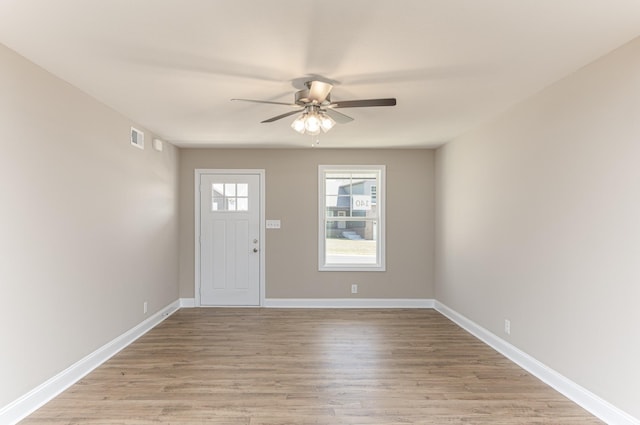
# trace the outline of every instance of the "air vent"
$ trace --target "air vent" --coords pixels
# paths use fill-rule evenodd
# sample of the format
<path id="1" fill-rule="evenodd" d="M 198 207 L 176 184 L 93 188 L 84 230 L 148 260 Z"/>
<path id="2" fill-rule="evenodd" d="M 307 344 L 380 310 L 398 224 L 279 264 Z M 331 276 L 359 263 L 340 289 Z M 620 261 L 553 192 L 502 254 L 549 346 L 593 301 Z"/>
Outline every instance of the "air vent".
<path id="1" fill-rule="evenodd" d="M 144 132 L 141 131 L 133 127 L 131 127 L 131 145 L 132 145 L 141 149 L 144 149 Z"/>

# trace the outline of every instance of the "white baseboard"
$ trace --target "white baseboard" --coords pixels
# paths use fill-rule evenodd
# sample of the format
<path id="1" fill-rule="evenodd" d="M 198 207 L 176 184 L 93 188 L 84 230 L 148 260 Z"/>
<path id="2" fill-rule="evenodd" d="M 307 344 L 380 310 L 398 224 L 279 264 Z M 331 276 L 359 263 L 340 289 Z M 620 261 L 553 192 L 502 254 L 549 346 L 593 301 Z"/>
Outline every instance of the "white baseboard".
<path id="1" fill-rule="evenodd" d="M 175 301 L 136 326 L 98 349 L 14 401 L 0 409 L 0 424 L 14 425 L 51 400 L 130 344 L 175 312 L 180 306 L 179 301 Z"/>
<path id="2" fill-rule="evenodd" d="M 180 308 L 194 308 L 195 306 L 195 298 L 180 298 L 179 300 L 179 304 Z"/>
<path id="3" fill-rule="evenodd" d="M 268 298 L 264 300 L 263 307 L 272 308 L 434 308 L 434 299 L 378 299 L 356 298 L 306 299 L 288 299 Z"/>
<path id="4" fill-rule="evenodd" d="M 610 425 L 640 425 L 640 421 L 627 413 L 623 411 L 552 369 L 484 328 L 438 301 L 434 302 L 435 309 L 471 334 L 496 350 L 506 357 L 592 414 Z"/>
<path id="5" fill-rule="evenodd" d="M 363 298 L 359 299 L 344 298 L 336 299 L 292 299 L 288 298 L 284 299 L 270 298 L 266 298 L 261 307 L 272 308 L 434 308 L 434 299 L 367 299 Z M 180 298 L 180 308 L 195 308 L 195 298 Z"/>

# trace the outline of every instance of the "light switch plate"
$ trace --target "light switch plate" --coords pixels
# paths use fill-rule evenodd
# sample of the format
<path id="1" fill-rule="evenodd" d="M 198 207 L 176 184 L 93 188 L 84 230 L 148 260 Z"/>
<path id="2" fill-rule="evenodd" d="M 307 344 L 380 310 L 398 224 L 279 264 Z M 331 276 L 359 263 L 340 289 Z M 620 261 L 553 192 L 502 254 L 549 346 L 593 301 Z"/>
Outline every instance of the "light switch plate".
<path id="1" fill-rule="evenodd" d="M 279 220 L 266 220 L 266 228 L 269 229 L 280 229 L 281 227 L 281 221 Z"/>

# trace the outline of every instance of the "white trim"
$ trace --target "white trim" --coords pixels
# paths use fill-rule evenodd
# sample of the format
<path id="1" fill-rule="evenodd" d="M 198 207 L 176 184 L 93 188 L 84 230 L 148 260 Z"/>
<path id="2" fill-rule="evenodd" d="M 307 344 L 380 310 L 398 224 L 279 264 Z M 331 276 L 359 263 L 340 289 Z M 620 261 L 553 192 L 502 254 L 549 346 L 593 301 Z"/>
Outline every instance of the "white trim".
<path id="1" fill-rule="evenodd" d="M 0 423 L 9 425 L 17 423 L 54 398 L 113 356 L 150 330 L 179 309 L 179 301 L 175 301 L 139 324 L 96 350 L 9 404 L 0 409 Z"/>
<path id="2" fill-rule="evenodd" d="M 386 165 L 318 165 L 318 270 L 322 272 L 327 271 L 355 271 L 382 272 L 386 271 L 386 233 L 385 229 L 386 181 Z M 356 264 L 326 264 L 325 257 L 326 227 L 326 219 L 327 221 L 325 206 L 326 199 L 325 192 L 326 187 L 325 180 L 326 171 L 369 171 L 377 173 L 377 212 L 378 216 L 377 227 L 377 252 L 378 262 L 375 264 L 364 264 L 360 265 Z"/>
<path id="3" fill-rule="evenodd" d="M 262 306 L 270 308 L 434 308 L 434 299 L 378 299 L 360 298 L 356 299 L 344 298 L 314 299 L 290 299 L 266 298 Z"/>
<path id="4" fill-rule="evenodd" d="M 266 266 L 265 260 L 266 244 L 265 221 L 266 201 L 266 187 L 265 176 L 266 174 L 264 169 L 194 169 L 194 196 L 195 200 L 194 213 L 194 247 L 195 259 L 194 263 L 195 271 L 194 292 L 195 290 L 194 307 L 201 307 L 200 286 L 200 216 L 201 211 L 200 192 L 200 184 L 201 176 L 205 174 L 251 174 L 259 176 L 260 184 L 260 208 L 259 215 L 260 249 L 259 253 L 260 257 L 259 283 L 260 289 L 260 302 L 259 306 L 263 306 L 266 294 L 266 274 L 265 270 Z"/>
<path id="5" fill-rule="evenodd" d="M 435 309 L 442 314 L 486 344 L 490 346 L 512 361 L 592 414 L 608 424 L 629 425 L 639 425 L 640 421 L 552 369 L 474 322 L 438 301 L 435 301 Z"/>
<path id="6" fill-rule="evenodd" d="M 180 298 L 179 301 L 179 307 L 182 308 L 194 308 L 195 306 L 195 298 Z"/>

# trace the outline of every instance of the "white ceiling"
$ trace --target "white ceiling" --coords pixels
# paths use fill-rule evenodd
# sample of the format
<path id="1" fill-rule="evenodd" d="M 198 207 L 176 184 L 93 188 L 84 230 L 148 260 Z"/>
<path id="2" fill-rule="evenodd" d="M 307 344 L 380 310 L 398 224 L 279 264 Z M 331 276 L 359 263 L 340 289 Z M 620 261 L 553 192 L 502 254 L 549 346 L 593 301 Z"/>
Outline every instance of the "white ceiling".
<path id="1" fill-rule="evenodd" d="M 640 35 L 640 0 L 321 0 L 1 0 L 0 5 L 0 42 L 178 146 L 308 147 L 312 139 L 295 133 L 289 126 L 294 116 L 267 125 L 259 122 L 290 110 L 285 106 L 231 102 L 231 97 L 293 102 L 293 94 L 309 76 L 318 75 L 335 82 L 332 100 L 397 97 L 398 106 L 341 110 L 356 119 L 351 123 L 340 125 L 320 137 L 321 147 L 435 147 L 469 130 L 561 78 Z"/>

